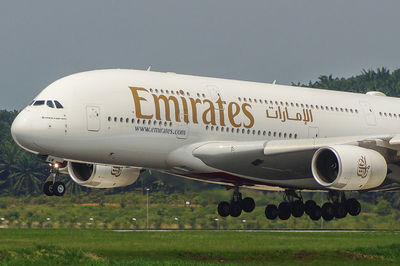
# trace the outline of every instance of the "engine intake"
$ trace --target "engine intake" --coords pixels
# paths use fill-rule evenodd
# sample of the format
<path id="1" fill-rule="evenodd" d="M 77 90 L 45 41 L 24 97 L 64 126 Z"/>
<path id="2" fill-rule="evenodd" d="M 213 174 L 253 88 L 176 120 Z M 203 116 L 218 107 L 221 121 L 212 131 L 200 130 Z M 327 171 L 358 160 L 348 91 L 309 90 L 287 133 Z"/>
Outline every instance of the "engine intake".
<path id="1" fill-rule="evenodd" d="M 94 164 L 89 164 L 73 162 L 68 162 L 68 171 L 73 181 L 80 185 L 88 187 L 103 188 L 113 188 L 118 187 L 127 186 L 134 183 L 138 179 L 140 172 L 141 168 L 129 167 L 125 167 L 113 166 Z"/>
<path id="2" fill-rule="evenodd" d="M 379 153 L 373 150 L 355 146 L 343 145 L 333 145 L 335 146 L 322 147 L 316 151 L 312 159 L 312 173 L 315 180 L 321 185 L 325 187 L 337 190 L 363 190 L 377 187 L 382 184 L 386 177 L 387 173 L 387 164 L 385 158 Z"/>

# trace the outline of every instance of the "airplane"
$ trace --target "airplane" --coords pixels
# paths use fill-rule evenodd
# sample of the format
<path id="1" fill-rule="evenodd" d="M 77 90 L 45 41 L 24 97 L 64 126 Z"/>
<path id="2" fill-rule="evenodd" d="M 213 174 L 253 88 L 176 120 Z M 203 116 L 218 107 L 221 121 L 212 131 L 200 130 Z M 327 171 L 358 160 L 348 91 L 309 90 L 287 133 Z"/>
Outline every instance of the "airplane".
<path id="1" fill-rule="evenodd" d="M 24 149 L 37 155 L 50 166 L 50 174 L 43 186 L 43 192 L 49 196 L 63 196 L 66 186 L 59 180 L 58 173 L 68 173 L 74 182 L 80 185 L 93 188 L 114 188 L 133 184 L 143 170 L 148 169 L 182 177 L 222 185 L 233 189 L 231 200 L 220 202 L 217 207 L 218 214 L 223 217 L 238 217 L 244 212 L 252 212 L 256 206 L 252 197 L 242 198 L 240 187 L 283 192 L 283 201 L 278 204 L 268 204 L 265 209 L 265 218 L 288 220 L 291 216 L 300 217 L 306 214 L 313 220 L 329 220 L 359 215 L 362 207 L 356 198 L 346 198 L 347 192 L 359 192 L 398 191 L 400 187 L 400 100 L 376 91 L 361 94 L 291 86 L 205 77 L 148 71 L 122 69 L 91 70 L 59 79 L 40 92 L 31 103 L 20 112 L 13 122 L 11 129 L 12 136 L 16 143 Z M 327 200 L 321 207 L 313 200 L 303 201 L 301 191 L 311 191 L 327 192 Z"/>

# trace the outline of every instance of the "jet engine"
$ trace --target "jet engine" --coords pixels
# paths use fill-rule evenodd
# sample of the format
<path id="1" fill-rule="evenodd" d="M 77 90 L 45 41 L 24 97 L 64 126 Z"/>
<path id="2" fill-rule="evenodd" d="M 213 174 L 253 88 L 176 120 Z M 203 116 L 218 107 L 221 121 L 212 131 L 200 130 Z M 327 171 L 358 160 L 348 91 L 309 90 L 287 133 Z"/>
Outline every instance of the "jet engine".
<path id="1" fill-rule="evenodd" d="M 387 173 L 387 164 L 385 158 L 379 153 L 373 150 L 359 147 L 358 146 L 340 145 L 333 145 L 335 146 L 322 147 L 316 151 L 312 159 L 312 173 L 315 180 L 321 185 L 327 188 L 338 190 L 363 190 L 377 187 L 382 184 L 386 177 Z"/>
<path id="2" fill-rule="evenodd" d="M 106 166 L 108 165 L 91 164 L 72 162 L 68 162 L 68 171 L 73 181 L 80 185 L 88 187 L 99 188 L 113 188 L 118 187 L 127 186 L 133 183 L 138 179 L 140 172 L 141 168 L 129 167 Z"/>

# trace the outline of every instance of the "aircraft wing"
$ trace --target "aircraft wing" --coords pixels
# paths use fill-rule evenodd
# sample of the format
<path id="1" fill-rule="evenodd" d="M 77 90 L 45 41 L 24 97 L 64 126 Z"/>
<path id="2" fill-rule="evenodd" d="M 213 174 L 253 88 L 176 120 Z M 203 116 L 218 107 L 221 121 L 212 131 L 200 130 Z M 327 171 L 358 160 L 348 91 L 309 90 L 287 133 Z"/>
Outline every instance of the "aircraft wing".
<path id="1" fill-rule="evenodd" d="M 192 151 L 193 156 L 199 159 L 207 166 L 237 175 L 248 176 L 265 180 L 271 180 L 271 185 L 276 184 L 284 186 L 286 180 L 291 179 L 290 184 L 294 184 L 297 187 L 307 187 L 311 185 L 316 186 L 312 178 L 311 167 L 311 160 L 316 150 L 322 147 L 334 145 L 351 145 L 376 150 L 385 153 L 391 152 L 395 154 L 400 150 L 400 136 L 396 135 L 380 135 L 378 136 L 360 136 L 331 138 L 287 140 L 259 141 L 243 142 L 239 141 L 217 142 L 213 142 L 203 143 Z M 310 182 L 305 181 L 307 178 Z"/>

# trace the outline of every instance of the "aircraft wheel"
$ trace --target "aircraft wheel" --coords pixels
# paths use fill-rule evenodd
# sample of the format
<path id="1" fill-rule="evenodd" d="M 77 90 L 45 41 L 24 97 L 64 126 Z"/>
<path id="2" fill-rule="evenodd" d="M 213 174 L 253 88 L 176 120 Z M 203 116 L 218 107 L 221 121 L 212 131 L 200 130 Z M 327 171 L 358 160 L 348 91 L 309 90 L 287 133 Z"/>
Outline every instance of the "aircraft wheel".
<path id="1" fill-rule="evenodd" d="M 334 216 L 339 219 L 344 218 L 347 216 L 347 212 L 346 205 L 343 203 L 335 203 L 333 204 L 334 212 Z"/>
<path id="2" fill-rule="evenodd" d="M 242 208 L 240 203 L 238 202 L 231 202 L 230 207 L 230 215 L 233 217 L 238 217 L 240 216 L 242 212 Z"/>
<path id="3" fill-rule="evenodd" d="M 287 202 L 283 202 L 281 203 L 280 203 L 278 208 L 279 212 L 279 214 L 278 215 L 281 220 L 286 220 L 290 218 L 291 214 L 291 207 L 289 203 Z"/>
<path id="4" fill-rule="evenodd" d="M 322 210 L 320 206 L 316 205 L 309 211 L 309 216 L 312 220 L 316 221 L 320 219 L 322 215 Z"/>
<path id="5" fill-rule="evenodd" d="M 360 214 L 361 210 L 361 205 L 355 198 L 351 198 L 346 201 L 346 205 L 348 212 L 351 216 L 356 216 Z"/>
<path id="6" fill-rule="evenodd" d="M 222 217 L 227 217 L 230 213 L 230 204 L 228 202 L 224 201 L 223 201 L 218 204 L 218 214 Z"/>
<path id="7" fill-rule="evenodd" d="M 59 196 L 63 196 L 65 192 L 65 184 L 62 182 L 58 181 L 53 184 L 53 189 L 54 195 Z"/>
<path id="8" fill-rule="evenodd" d="M 304 213 L 304 204 L 301 200 L 297 200 L 291 203 L 291 214 L 295 217 L 297 218 L 302 216 Z"/>
<path id="9" fill-rule="evenodd" d="M 333 219 L 334 217 L 334 211 L 333 204 L 329 202 L 326 202 L 322 207 L 322 216 L 325 221 L 329 221 Z"/>
<path id="10" fill-rule="evenodd" d="M 241 202 L 241 204 L 243 211 L 247 212 L 251 212 L 253 211 L 255 207 L 255 203 L 253 198 L 248 197 L 244 198 Z"/>
<path id="11" fill-rule="evenodd" d="M 265 209 L 265 215 L 267 219 L 272 220 L 276 219 L 278 217 L 279 211 L 276 205 L 272 204 L 268 205 Z"/>
<path id="12" fill-rule="evenodd" d="M 48 181 L 44 183 L 43 188 L 43 193 L 48 196 L 52 196 L 54 195 L 53 188 L 53 183 L 52 181 Z"/>
<path id="13" fill-rule="evenodd" d="M 312 200 L 307 200 L 304 205 L 305 213 L 308 215 L 310 215 L 311 210 L 316 206 L 317 206 L 316 202 Z"/>

